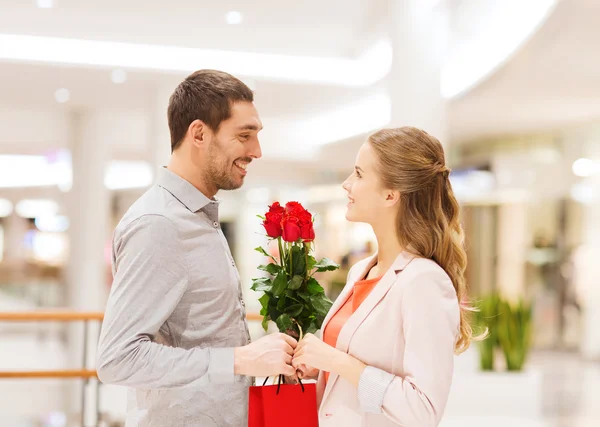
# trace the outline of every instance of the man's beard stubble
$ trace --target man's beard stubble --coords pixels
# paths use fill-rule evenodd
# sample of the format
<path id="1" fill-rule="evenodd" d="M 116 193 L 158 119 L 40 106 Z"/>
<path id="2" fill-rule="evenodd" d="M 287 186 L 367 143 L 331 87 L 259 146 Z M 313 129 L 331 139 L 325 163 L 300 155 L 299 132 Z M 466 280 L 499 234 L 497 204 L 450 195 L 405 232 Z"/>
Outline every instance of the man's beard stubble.
<path id="1" fill-rule="evenodd" d="M 232 177 L 234 165 L 233 163 L 235 160 L 230 162 L 227 160 L 219 160 L 219 157 L 222 157 L 222 151 L 220 147 L 220 141 L 216 140 L 209 146 L 208 155 L 209 159 L 205 177 L 208 182 L 212 182 L 215 187 L 219 190 L 234 190 L 240 188 L 243 184 L 243 178 L 239 183 L 234 181 Z M 249 163 L 252 159 L 246 158 L 242 159 Z"/>

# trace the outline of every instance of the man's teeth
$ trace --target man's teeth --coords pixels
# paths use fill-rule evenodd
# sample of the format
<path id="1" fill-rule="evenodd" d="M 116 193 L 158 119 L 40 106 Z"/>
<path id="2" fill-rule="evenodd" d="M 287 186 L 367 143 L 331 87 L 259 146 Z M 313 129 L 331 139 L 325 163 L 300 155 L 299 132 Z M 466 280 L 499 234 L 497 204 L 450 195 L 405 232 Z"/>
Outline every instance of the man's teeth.
<path id="1" fill-rule="evenodd" d="M 234 164 L 244 170 L 248 169 L 247 168 L 247 164 L 243 163 L 235 162 Z"/>

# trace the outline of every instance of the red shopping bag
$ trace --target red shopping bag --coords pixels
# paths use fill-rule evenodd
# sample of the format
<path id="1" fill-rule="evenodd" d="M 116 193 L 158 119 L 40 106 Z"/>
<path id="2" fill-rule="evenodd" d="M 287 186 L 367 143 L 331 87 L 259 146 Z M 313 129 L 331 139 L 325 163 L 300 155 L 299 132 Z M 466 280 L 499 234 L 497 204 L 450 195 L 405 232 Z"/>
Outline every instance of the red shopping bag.
<path id="1" fill-rule="evenodd" d="M 317 408 L 316 387 L 315 383 L 307 384 L 293 385 L 281 384 L 281 376 L 278 385 L 266 386 L 250 386 L 249 397 L 248 427 L 318 427 L 318 417 Z"/>

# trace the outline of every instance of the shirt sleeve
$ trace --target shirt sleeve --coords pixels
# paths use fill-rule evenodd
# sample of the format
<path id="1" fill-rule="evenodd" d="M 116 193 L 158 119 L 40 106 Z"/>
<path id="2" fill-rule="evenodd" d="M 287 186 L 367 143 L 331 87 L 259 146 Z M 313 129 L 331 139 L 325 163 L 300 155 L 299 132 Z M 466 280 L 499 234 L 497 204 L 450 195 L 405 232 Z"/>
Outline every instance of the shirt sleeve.
<path id="1" fill-rule="evenodd" d="M 159 330 L 163 327 L 181 300 L 188 286 L 188 271 L 184 247 L 175 224 L 169 219 L 160 215 L 144 215 L 127 226 L 119 235 L 115 234 L 113 245 L 114 278 L 106 309 L 98 346 L 97 367 L 99 379 L 105 383 L 145 389 L 155 389 L 181 387 L 196 383 L 232 383 L 234 379 L 234 348 L 198 348 L 186 349 L 167 346 L 154 341 Z"/>
<path id="2" fill-rule="evenodd" d="M 403 326 L 405 341 L 403 369 L 404 375 L 398 376 L 374 367 L 367 367 L 360 378 L 358 392 L 362 409 L 367 412 L 384 414 L 398 425 L 406 426 L 433 427 L 439 425 L 449 394 L 453 373 L 454 351 L 459 325 L 459 308 L 455 290 L 446 274 L 432 273 L 415 278 L 403 292 L 402 302 Z"/>

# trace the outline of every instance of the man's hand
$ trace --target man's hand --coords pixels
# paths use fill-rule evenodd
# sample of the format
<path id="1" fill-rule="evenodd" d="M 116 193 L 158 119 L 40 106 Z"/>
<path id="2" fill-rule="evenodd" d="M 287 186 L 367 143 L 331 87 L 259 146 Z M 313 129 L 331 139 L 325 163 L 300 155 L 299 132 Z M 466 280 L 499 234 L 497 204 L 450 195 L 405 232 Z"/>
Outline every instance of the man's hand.
<path id="1" fill-rule="evenodd" d="M 246 346 L 235 348 L 234 353 L 234 374 L 239 375 L 258 377 L 264 377 L 280 375 L 292 376 L 296 374 L 296 369 L 292 367 L 292 356 L 298 343 L 294 338 L 282 333 L 276 333 L 264 337 Z"/>

